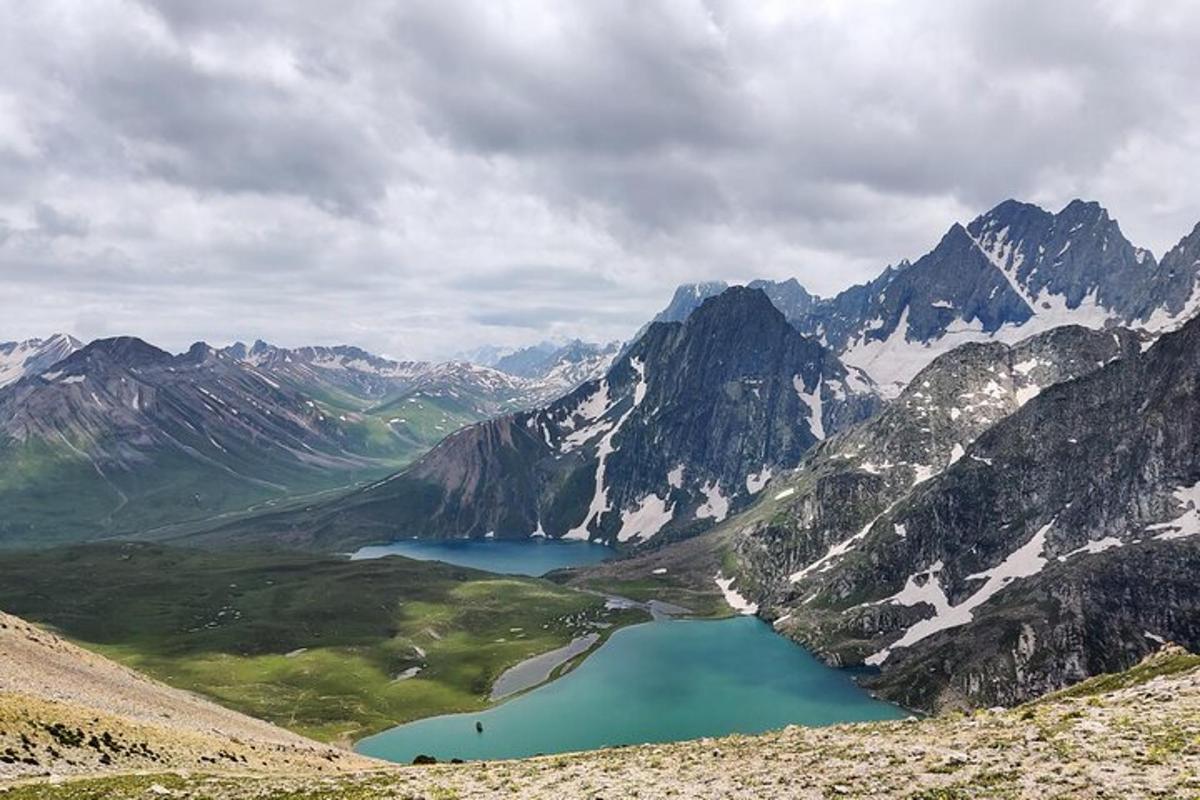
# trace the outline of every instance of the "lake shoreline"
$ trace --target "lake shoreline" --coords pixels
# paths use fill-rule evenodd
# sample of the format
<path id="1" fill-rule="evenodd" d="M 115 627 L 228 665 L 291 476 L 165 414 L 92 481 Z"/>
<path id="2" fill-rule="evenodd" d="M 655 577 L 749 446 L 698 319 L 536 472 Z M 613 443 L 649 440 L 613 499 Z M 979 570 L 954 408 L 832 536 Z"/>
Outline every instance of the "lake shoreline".
<path id="1" fill-rule="evenodd" d="M 776 633 L 762 619 L 739 615 L 718 619 L 687 619 L 620 626 L 618 639 L 608 636 L 574 660 L 563 672 L 532 688 L 510 695 L 484 711 L 446 714 L 409 722 L 355 742 L 354 752 L 405 764 L 418 754 L 442 759 L 494 760 L 652 742 L 765 731 L 792 724 L 816 726 L 877 719 L 899 719 L 910 715 L 907 710 L 873 697 L 845 672 L 822 664 L 806 650 Z M 690 649 L 681 662 L 655 649 L 657 643 L 681 638 Z M 610 679 L 599 693 L 585 691 L 598 676 L 615 668 L 619 674 L 632 673 L 620 681 L 618 691 Z M 595 707 L 576 709 L 569 698 L 582 694 Z M 657 727 L 663 702 L 667 703 L 667 727 Z M 637 676 L 648 677 L 653 686 L 648 695 L 646 687 L 637 686 Z M 694 700 L 669 699 L 680 692 L 697 694 Z M 421 743 L 409 754 L 403 742 Z M 721 662 L 715 674 L 706 660 Z M 565 719 L 578 721 L 562 729 Z M 620 653 L 610 649 L 618 641 Z"/>

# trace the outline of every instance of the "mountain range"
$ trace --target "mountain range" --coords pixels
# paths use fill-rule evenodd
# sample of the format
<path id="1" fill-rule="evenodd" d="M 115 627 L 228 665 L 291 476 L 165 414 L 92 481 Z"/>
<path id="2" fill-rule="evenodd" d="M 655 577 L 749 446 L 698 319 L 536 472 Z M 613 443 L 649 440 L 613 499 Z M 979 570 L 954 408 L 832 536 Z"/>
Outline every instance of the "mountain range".
<path id="1" fill-rule="evenodd" d="M 1200 225 L 1158 261 L 1150 251 L 1133 246 L 1104 208 L 1093 202 L 1073 201 L 1056 214 L 1027 203 L 1007 200 L 965 226 L 955 223 L 930 252 L 915 261 L 890 266 L 869 283 L 853 286 L 826 300 L 811 295 L 795 281 L 752 281 L 749 286 L 763 289 L 792 324 L 832 349 L 846 364 L 864 369 L 888 396 L 895 396 L 921 368 L 940 354 L 968 341 L 1015 341 L 1059 325 L 1076 324 L 1099 328 L 1120 324 L 1158 332 L 1178 326 L 1200 307 L 1197 279 L 1200 274 Z M 724 290 L 725 283 L 711 282 L 681 286 L 658 319 L 684 319 L 703 299 Z"/>
<path id="2" fill-rule="evenodd" d="M 591 538 L 653 555 L 653 564 L 670 565 L 676 540 L 702 533 L 720 551 L 716 580 L 735 607 L 753 610 L 833 664 L 872 667 L 871 686 L 909 707 L 930 709 L 1016 703 L 1099 672 L 1126 668 L 1165 640 L 1200 646 L 1194 576 L 1200 563 L 1195 428 L 1200 320 L 1191 320 L 1200 261 L 1200 226 L 1160 260 L 1128 243 L 1103 208 L 1075 201 L 1056 215 L 1011 201 L 948 233 L 929 254 L 829 300 L 816 299 L 794 283 L 682 287 L 669 306 L 616 361 L 606 377 L 543 407 L 472 426 L 447 439 L 403 473 L 311 509 L 303 519 L 281 515 L 253 535 L 285 536 L 323 549 L 387 536 Z M 633 576 L 648 561 L 634 557 L 625 568 Z"/>
<path id="3" fill-rule="evenodd" d="M 514 374 L 486 367 L 393 362 L 350 348 L 196 347 L 179 357 L 130 339 L 92 343 L 43 369 L 44 343 L 7 346 L 7 365 L 38 363 L 38 370 L 0 390 L 0 501 L 26 520 L 53 504 L 62 486 L 89 486 L 76 503 L 117 533 L 189 503 L 261 485 L 311 490 L 308 474 L 361 484 L 341 492 L 217 521 L 189 540 L 199 544 L 270 542 L 329 551 L 402 537 L 587 539 L 614 545 L 633 556 L 604 568 L 644 582 L 647 565 L 721 591 L 735 608 L 757 613 L 831 663 L 872 668 L 863 681 L 908 707 L 931 709 L 1015 703 L 1099 672 L 1129 667 L 1165 639 L 1200 647 L 1195 579 L 1200 562 L 1198 399 L 1200 225 L 1160 259 L 1132 245 L 1101 206 L 1075 200 L 1057 213 L 1009 200 L 965 225 L 954 224 L 929 253 L 827 299 L 814 296 L 795 281 L 688 285 L 625 347 L 576 344 L 496 356 Z M 434 431 L 401 453 L 396 426 L 408 426 L 421 410 Z M 10 514 L 5 535 L 33 539 L 66 535 L 42 521 L 15 528 Z M 191 479 L 155 484 L 164 463 L 187 463 Z M 132 513 L 135 496 L 156 498 L 125 527 L 110 522 Z M 668 566 L 702 553 L 705 575 Z"/>
<path id="4" fill-rule="evenodd" d="M 879 404 L 872 385 L 856 371 L 848 370 L 818 342 L 795 331 L 760 290 L 735 288 L 707 301 L 684 322 L 654 323 L 613 365 L 604 378 L 588 382 L 552 404 L 487 421 L 452 434 L 408 470 L 349 495 L 275 522 L 291 537 L 341 544 L 402 535 L 515 538 L 539 536 L 645 543 L 659 535 L 712 525 L 753 496 L 774 472 L 794 465 L 808 448 L 831 433 L 870 416 Z"/>
<path id="5" fill-rule="evenodd" d="M 389 474 L 459 427 L 530 405 L 573 388 L 571 367 L 588 374 L 587 350 L 580 346 L 581 361 L 566 354 L 540 379 L 524 378 L 486 367 L 459 362 L 397 362 L 348 346 L 285 349 L 262 342 L 216 349 L 200 342 L 178 357 L 130 336 L 84 344 L 64 334 L 0 346 L 4 384 L 0 389 L 0 501 L 6 512 L 0 522 L 0 543 L 42 543 L 132 533 L 257 506 L 269 508 L 289 497 L 341 487 Z M 60 501 L 66 491 L 73 502 Z"/>

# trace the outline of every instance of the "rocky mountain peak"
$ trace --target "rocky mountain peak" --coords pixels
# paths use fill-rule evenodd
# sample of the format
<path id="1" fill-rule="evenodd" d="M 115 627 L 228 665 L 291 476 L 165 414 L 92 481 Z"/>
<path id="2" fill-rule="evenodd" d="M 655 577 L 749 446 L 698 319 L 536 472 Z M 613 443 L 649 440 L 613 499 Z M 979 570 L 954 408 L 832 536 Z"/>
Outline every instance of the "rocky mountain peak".
<path id="1" fill-rule="evenodd" d="M 653 318 L 653 322 L 680 322 L 684 320 L 706 299 L 720 294 L 728 288 L 728 284 L 723 281 L 708 281 L 681 285 L 677 287 L 669 304 Z"/>
<path id="2" fill-rule="evenodd" d="M 125 368 L 134 368 L 171 362 L 174 358 L 173 354 L 152 345 L 137 337 L 129 336 L 122 336 L 96 340 L 71 354 L 56 365 L 57 369 L 69 374 L 80 374 L 99 368 L 114 366 Z"/>
<path id="3" fill-rule="evenodd" d="M 796 331 L 761 289 L 734 287 L 706 300 L 683 322 L 656 322 L 599 378 L 536 410 L 499 418 L 452 434 L 408 470 L 329 507 L 311 524 L 315 536 L 330 535 L 322 521 L 336 519 L 336 536 L 369 538 L 385 520 L 391 535 L 517 538 L 536 536 L 644 544 L 669 531 L 676 535 L 714 525 L 760 490 L 772 474 L 795 465 L 806 450 L 829 435 L 870 415 L 879 403 L 869 382 L 848 370 L 819 342 Z"/>
<path id="4" fill-rule="evenodd" d="M 1061 325 L 1077 324 L 1096 329 L 1117 325 L 1134 325 L 1158 332 L 1177 326 L 1200 307 L 1200 292 L 1195 288 L 1200 271 L 1200 232 L 1186 238 L 1159 264 L 1149 251 L 1133 246 L 1124 236 L 1117 221 L 1098 202 L 1075 199 L 1055 214 L 1031 203 L 1007 199 L 965 225 L 952 223 L 933 249 L 917 260 L 886 268 L 872 281 L 849 288 L 829 299 L 815 298 L 793 281 L 756 281 L 749 284 L 763 289 L 792 325 L 826 345 L 846 363 L 867 372 L 888 396 L 895 396 L 921 368 L 941 354 L 966 341 L 1015 341 Z M 677 319 L 689 308 L 695 312 L 706 294 L 715 292 L 711 283 L 680 286 L 661 318 Z"/>
<path id="5" fill-rule="evenodd" d="M 783 314 L 771 301 L 763 288 L 744 286 L 732 286 L 718 294 L 704 299 L 697 310 L 692 313 L 684 323 L 685 327 L 691 329 L 719 327 L 733 328 L 745 324 L 778 329 L 789 327 Z"/>

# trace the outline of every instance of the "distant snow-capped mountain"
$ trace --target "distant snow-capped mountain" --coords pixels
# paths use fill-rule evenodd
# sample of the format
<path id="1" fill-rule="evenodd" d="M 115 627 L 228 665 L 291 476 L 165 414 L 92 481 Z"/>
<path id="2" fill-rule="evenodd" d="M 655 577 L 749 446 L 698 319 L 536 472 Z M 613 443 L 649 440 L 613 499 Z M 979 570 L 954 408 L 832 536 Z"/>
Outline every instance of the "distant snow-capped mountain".
<path id="1" fill-rule="evenodd" d="M 1009 200 L 965 225 L 954 224 L 933 250 L 916 261 L 888 267 L 875 279 L 826 299 L 813 297 L 794 281 L 755 281 L 796 328 L 816 337 L 840 355 L 845 363 L 866 370 L 888 396 L 895 396 L 914 375 L 938 355 L 970 340 L 1013 342 L 1060 325 L 1078 324 L 1094 328 L 1122 325 L 1160 331 L 1177 327 L 1200 307 L 1197 279 L 1200 274 L 1200 225 L 1158 262 L 1149 251 L 1132 245 L 1105 209 L 1095 202 L 1073 201 L 1055 215 L 1034 205 Z M 685 318 L 703 299 L 722 290 L 722 283 L 681 285 L 660 318 Z"/>
<path id="2" fill-rule="evenodd" d="M 22 341 L 0 343 L 0 387 L 13 383 L 28 375 L 36 375 L 83 346 L 82 342 L 67 334 L 55 334 L 45 339 L 29 339 Z"/>
<path id="3" fill-rule="evenodd" d="M 419 391 L 431 395 L 443 394 L 469 407 L 476 418 L 484 418 L 535 403 L 541 391 L 539 386 L 496 369 L 463 362 L 398 361 L 372 354 L 357 347 L 343 345 L 282 348 L 259 340 L 249 347 L 238 342 L 222 351 L 231 357 L 268 370 L 306 392 L 333 397 L 358 404 L 363 410 Z"/>

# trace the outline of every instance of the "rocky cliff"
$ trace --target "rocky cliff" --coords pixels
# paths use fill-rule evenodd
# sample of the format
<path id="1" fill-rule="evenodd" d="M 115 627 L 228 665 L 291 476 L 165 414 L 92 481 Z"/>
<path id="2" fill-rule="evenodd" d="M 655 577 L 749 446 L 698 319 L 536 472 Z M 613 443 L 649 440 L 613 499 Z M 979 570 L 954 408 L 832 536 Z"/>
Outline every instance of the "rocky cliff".
<path id="1" fill-rule="evenodd" d="M 758 493 L 772 474 L 794 465 L 812 445 L 873 413 L 879 403 L 868 380 L 845 366 L 818 342 L 795 331 L 761 291 L 737 287 L 707 301 L 683 323 L 655 323 L 613 366 L 602 380 L 590 382 L 548 406 L 483 423 L 453 434 L 408 470 L 342 500 L 316 509 L 309 520 L 289 519 L 284 524 L 297 531 L 311 530 L 317 539 L 373 538 L 414 535 L 525 538 L 534 535 L 598 540 L 615 543 L 645 543 L 663 534 L 681 534 L 719 522 Z"/>

